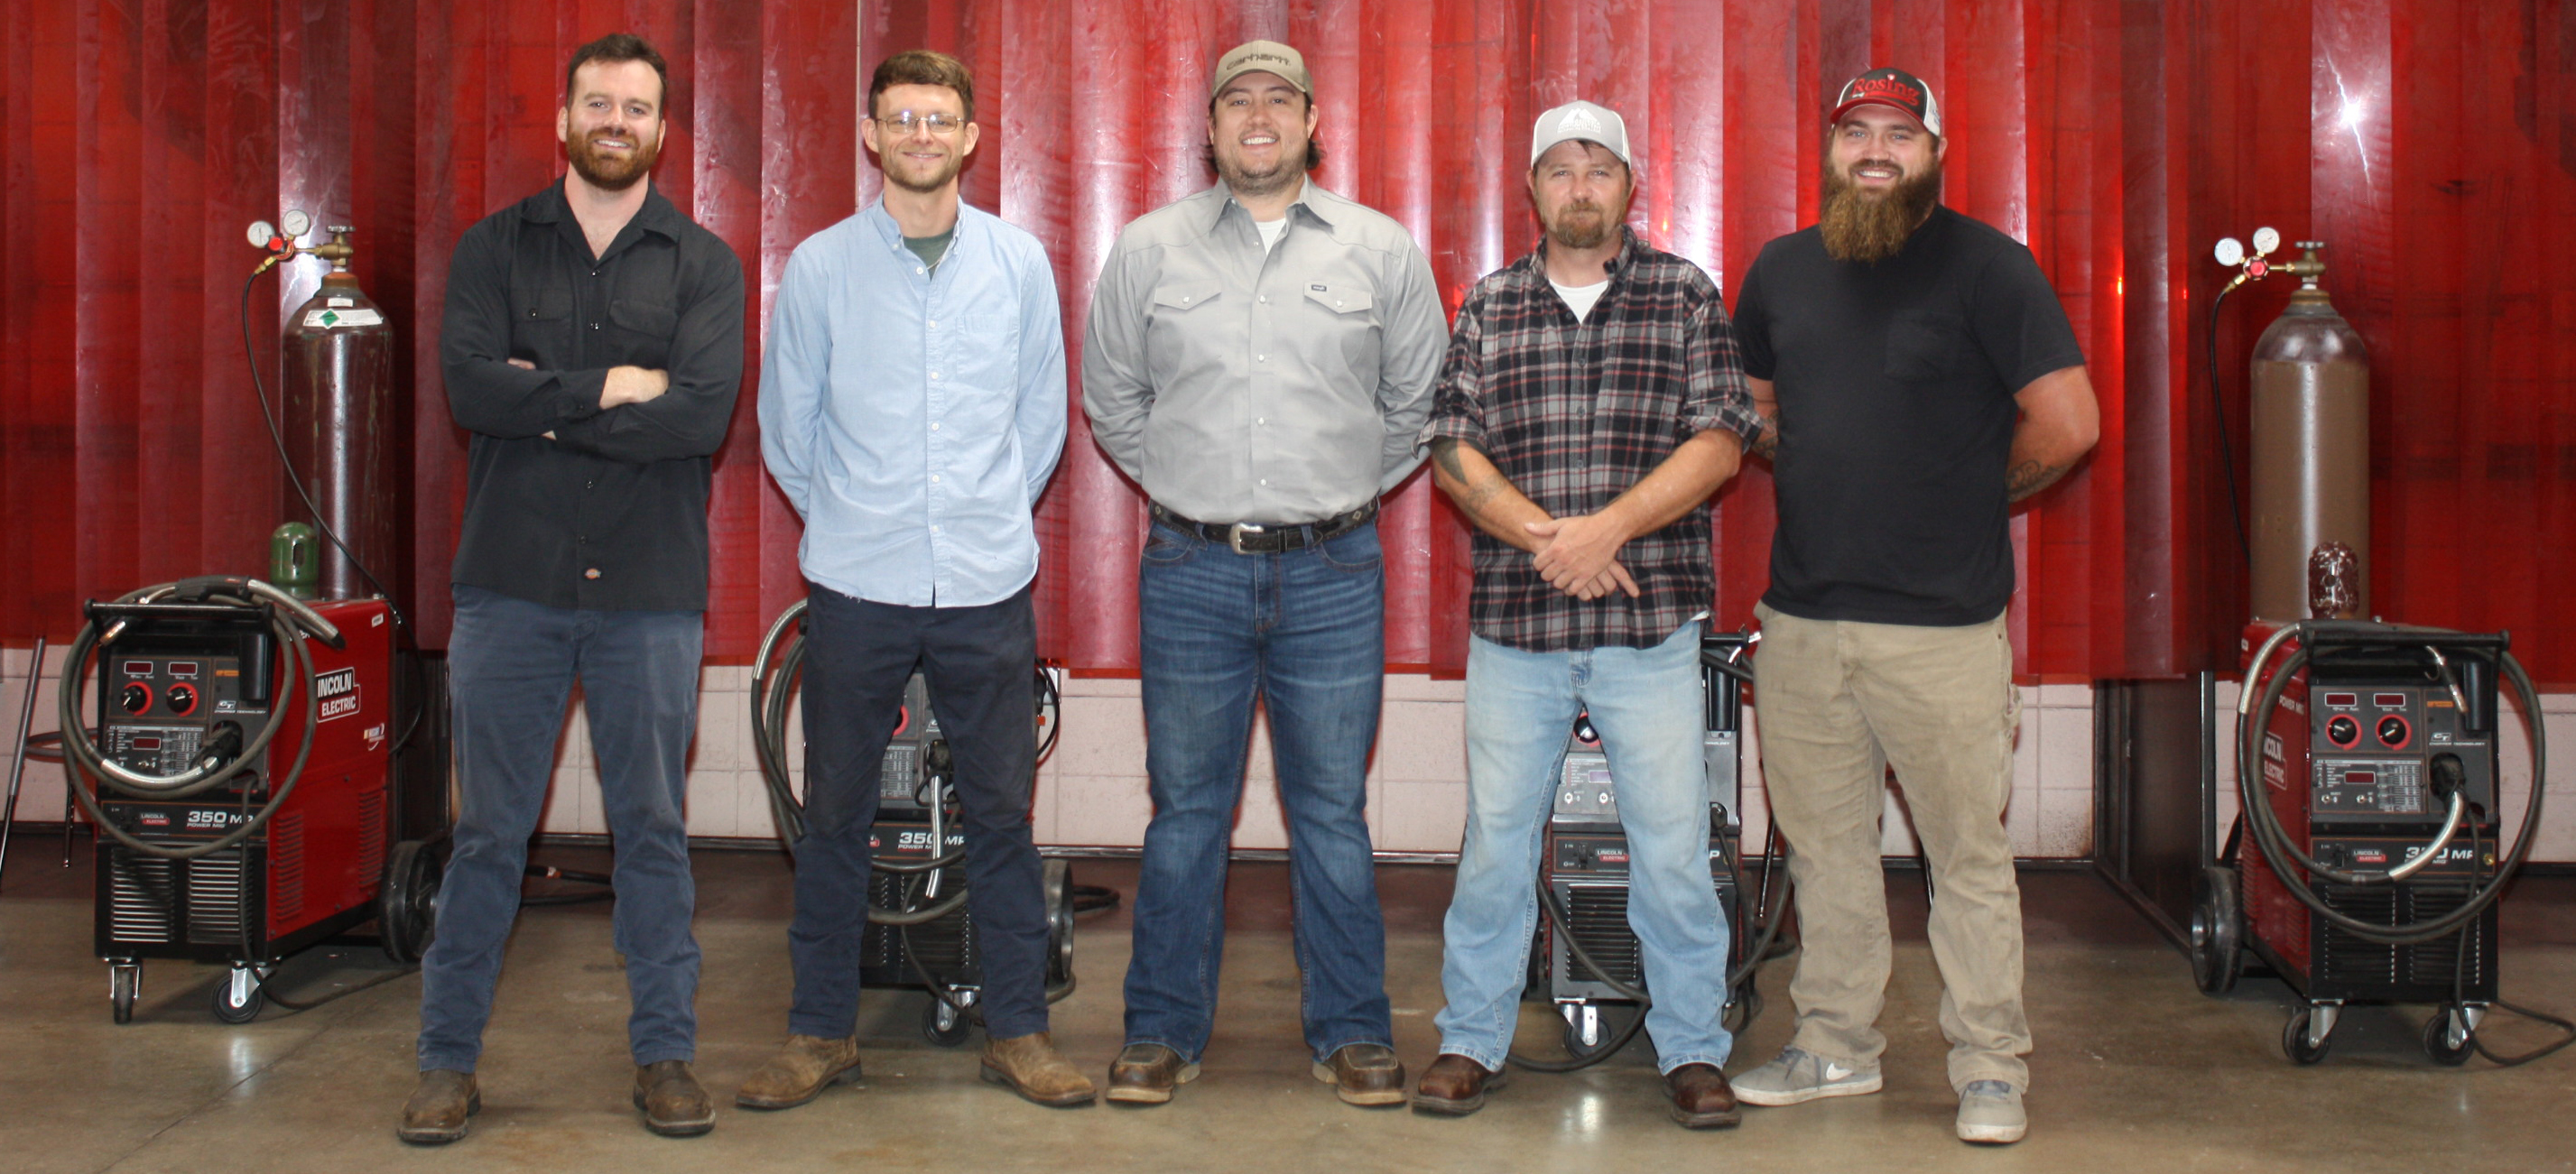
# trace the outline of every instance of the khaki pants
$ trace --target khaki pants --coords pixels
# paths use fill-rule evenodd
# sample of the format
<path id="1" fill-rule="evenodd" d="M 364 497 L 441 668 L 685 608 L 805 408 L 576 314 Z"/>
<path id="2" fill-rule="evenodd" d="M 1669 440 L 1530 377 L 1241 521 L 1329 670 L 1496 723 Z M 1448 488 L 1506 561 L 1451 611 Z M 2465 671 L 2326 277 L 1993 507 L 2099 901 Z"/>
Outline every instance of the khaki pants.
<path id="1" fill-rule="evenodd" d="M 1891 957 L 1880 850 L 1884 776 L 1892 764 L 1934 875 L 1928 938 L 1945 987 L 1938 1019 L 1951 1048 L 1947 1068 L 1955 1090 L 1984 1078 L 2026 1089 L 2030 1035 L 2022 1001 L 2023 948 L 2017 880 L 2004 822 L 2019 711 L 2004 620 L 1960 628 L 1808 620 L 1756 608 L 1763 635 L 1754 662 L 1760 751 L 1772 815 L 1788 842 L 1804 949 L 1790 992 L 1799 1017 L 1791 1046 L 1858 1068 L 1877 1063 L 1886 1042 L 1873 1025 L 1882 1007 Z"/>

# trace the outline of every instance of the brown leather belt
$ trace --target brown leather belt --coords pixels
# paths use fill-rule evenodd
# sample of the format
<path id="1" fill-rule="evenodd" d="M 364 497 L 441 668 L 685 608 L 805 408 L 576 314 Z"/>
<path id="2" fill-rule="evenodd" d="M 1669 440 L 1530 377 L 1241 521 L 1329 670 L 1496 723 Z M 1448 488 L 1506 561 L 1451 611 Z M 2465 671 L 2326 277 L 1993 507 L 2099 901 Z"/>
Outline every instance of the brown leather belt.
<path id="1" fill-rule="evenodd" d="M 1379 505 L 1373 500 L 1356 509 L 1319 522 L 1267 524 L 1245 523 L 1223 524 L 1201 522 L 1181 515 L 1157 503 L 1148 502 L 1152 519 L 1210 541 L 1226 545 L 1237 554 L 1272 553 L 1301 549 L 1347 534 L 1374 519 Z"/>

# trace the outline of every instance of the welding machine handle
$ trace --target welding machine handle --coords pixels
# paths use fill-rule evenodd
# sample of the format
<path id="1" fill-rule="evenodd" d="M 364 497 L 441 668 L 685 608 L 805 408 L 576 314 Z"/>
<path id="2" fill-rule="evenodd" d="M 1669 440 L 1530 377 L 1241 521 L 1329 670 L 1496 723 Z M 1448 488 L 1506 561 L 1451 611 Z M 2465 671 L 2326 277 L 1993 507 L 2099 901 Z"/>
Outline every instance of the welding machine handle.
<path id="1" fill-rule="evenodd" d="M 335 650 L 345 650 L 346 639 L 333 624 L 291 593 L 261 580 L 239 576 L 200 576 L 181 580 L 173 585 L 172 598 L 198 601 L 216 593 L 254 596 L 289 613 L 298 627 Z"/>
<path id="2" fill-rule="evenodd" d="M 2313 650 L 2340 647 L 2398 647 L 2432 644 L 2443 648 L 2500 653 L 2509 650 L 2510 634 L 2506 632 L 2471 633 L 2441 628 L 2342 620 L 2309 620 L 2301 624 L 2304 642 Z"/>

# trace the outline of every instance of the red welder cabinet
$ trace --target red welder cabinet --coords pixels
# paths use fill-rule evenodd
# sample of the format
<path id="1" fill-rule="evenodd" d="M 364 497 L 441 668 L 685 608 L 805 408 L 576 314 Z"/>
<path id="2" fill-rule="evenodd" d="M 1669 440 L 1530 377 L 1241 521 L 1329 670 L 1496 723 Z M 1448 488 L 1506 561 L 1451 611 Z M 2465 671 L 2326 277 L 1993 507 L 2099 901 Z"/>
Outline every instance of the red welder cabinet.
<path id="1" fill-rule="evenodd" d="M 2498 638 L 2356 625 L 2315 625 L 2315 639 L 2260 722 L 2259 790 L 2288 845 L 2324 868 L 2381 875 L 2409 864 L 2438 843 L 2436 858 L 2399 879 L 2353 885 L 2322 874 L 2299 877 L 2330 910 L 2394 932 L 2459 910 L 2498 868 L 2495 742 Z M 2481 1007 L 2495 998 L 2496 913 L 2492 904 L 2457 932 L 2407 945 L 2370 940 L 2330 921 L 2301 902 L 2247 829 L 2237 836 L 2232 871 L 2223 860 L 2204 883 L 2194 957 L 2203 989 L 2216 993 L 2233 984 L 2237 943 L 2273 969 L 2309 1004 L 2284 1039 L 2292 1058 L 2307 1063 L 2321 1055 L 2333 1015 L 2323 1012 L 2324 1031 L 2309 1032 L 2301 1020 L 2348 1002 L 2402 1002 Z M 2291 637 L 2244 687 L 2258 699 L 2302 647 Z M 2279 627 L 2258 621 L 2245 632 L 2248 666 Z M 2455 788 L 2472 814 L 2448 837 L 2441 836 Z M 2435 1059 L 2459 1062 L 2437 1047 Z"/>
<path id="2" fill-rule="evenodd" d="M 312 746 L 292 789 L 263 828 L 236 846 L 187 860 L 153 856 L 103 837 L 96 858 L 96 949 L 115 969 L 112 991 L 120 1021 L 129 1016 L 141 958 L 184 959 L 258 967 L 374 918 L 392 832 L 390 761 L 396 728 L 391 613 L 383 600 L 317 601 L 312 608 L 339 629 L 345 647 L 304 639 L 312 661 L 314 714 L 309 727 L 301 666 L 257 609 L 136 608 L 124 631 L 101 648 L 97 671 L 96 744 L 101 754 L 129 770 L 151 775 L 177 774 L 226 735 L 244 740 L 282 706 L 280 730 L 242 773 L 212 790 L 179 799 L 140 798 L 108 787 L 97 792 L 102 811 L 115 827 L 155 847 L 182 849 L 206 843 L 241 825 L 270 800 L 272 785 L 285 777 L 309 738 Z M 256 973 L 217 990 L 218 1017 L 242 1022 L 257 1013 Z"/>

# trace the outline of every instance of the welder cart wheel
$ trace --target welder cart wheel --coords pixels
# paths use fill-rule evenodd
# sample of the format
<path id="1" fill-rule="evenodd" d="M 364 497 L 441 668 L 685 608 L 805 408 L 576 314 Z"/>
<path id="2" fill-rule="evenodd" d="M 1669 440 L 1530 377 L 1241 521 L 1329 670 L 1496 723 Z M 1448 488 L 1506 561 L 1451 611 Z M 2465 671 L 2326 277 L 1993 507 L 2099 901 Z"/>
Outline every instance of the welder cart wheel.
<path id="1" fill-rule="evenodd" d="M 435 930 L 435 903 L 444 870 L 435 845 L 421 840 L 399 842 L 389 857 L 386 874 L 378 896 L 377 917 L 382 948 L 392 961 L 402 964 L 417 964 L 430 946 Z"/>
<path id="2" fill-rule="evenodd" d="M 120 1024 L 130 1023 L 139 992 L 140 963 L 119 960 L 111 963 L 111 1005 L 113 1022 Z"/>
<path id="3" fill-rule="evenodd" d="M 2291 1016 L 2283 1031 L 2282 1044 L 2285 1055 L 2298 1065 L 2313 1065 L 2324 1059 L 2330 1049 L 2332 1024 L 2329 1020 L 2324 1037 L 2312 1043 L 2309 1039 L 2309 1030 L 2316 1013 L 2315 1008 L 2301 1008 Z"/>
<path id="4" fill-rule="evenodd" d="M 1068 860 L 1047 860 L 1043 867 L 1043 892 L 1047 916 L 1048 937 L 1045 973 L 1045 983 L 1051 995 L 1072 983 L 1076 908 Z"/>
<path id="5" fill-rule="evenodd" d="M 2456 1067 L 2465 1064 L 2474 1050 L 2473 1038 L 2463 1010 L 2455 1006 L 2444 1006 L 2425 1023 L 2422 1033 L 2422 1043 L 2429 1058 L 2439 1065 Z"/>
<path id="6" fill-rule="evenodd" d="M 2231 866 L 2204 867 L 2197 878 L 2191 925 L 2190 957 L 2196 986 L 2206 995 L 2220 995 L 2232 990 L 2242 969 L 2242 923 L 2237 874 Z"/>
<path id="7" fill-rule="evenodd" d="M 225 979 L 217 983 L 213 991 L 212 1011 L 216 1019 L 224 1023 L 237 1025 L 249 1023 L 260 1014 L 266 1002 L 263 990 L 263 976 L 251 966 L 236 962 Z"/>
<path id="8" fill-rule="evenodd" d="M 923 1012 L 921 1030 L 926 1040 L 939 1047 L 954 1048 L 963 1045 L 969 1037 L 972 1024 L 966 1012 L 934 993 Z"/>
<path id="9" fill-rule="evenodd" d="M 1583 1002 L 1563 1004 L 1561 1010 L 1565 1023 L 1562 1034 L 1563 1045 L 1569 1057 L 1578 1060 L 1589 1060 L 1600 1055 L 1616 1042 L 1620 1033 L 1612 1024 L 1599 1003 Z"/>

